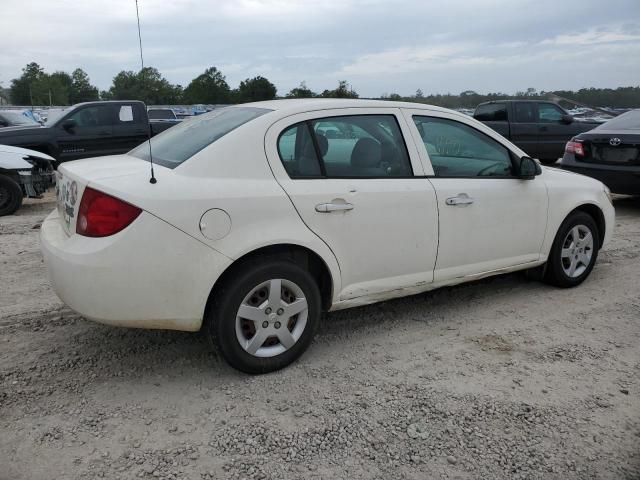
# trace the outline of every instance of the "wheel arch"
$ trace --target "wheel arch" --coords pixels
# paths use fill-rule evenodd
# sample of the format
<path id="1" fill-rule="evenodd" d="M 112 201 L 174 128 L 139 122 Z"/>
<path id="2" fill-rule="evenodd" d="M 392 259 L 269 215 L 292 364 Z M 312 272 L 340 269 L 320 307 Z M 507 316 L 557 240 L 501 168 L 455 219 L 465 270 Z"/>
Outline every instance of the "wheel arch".
<path id="1" fill-rule="evenodd" d="M 262 260 L 283 260 L 290 261 L 307 269 L 317 280 L 321 295 L 323 310 L 329 310 L 333 301 L 334 288 L 336 283 L 329 267 L 321 256 L 307 247 L 297 244 L 285 243 L 283 244 L 273 244 L 260 247 L 246 253 L 232 262 L 217 279 L 211 289 L 205 308 L 203 326 L 209 315 L 213 297 L 220 286 L 229 280 L 237 270 L 249 263 L 253 263 Z"/>
<path id="2" fill-rule="evenodd" d="M 572 211 L 568 213 L 565 219 L 570 215 L 575 212 L 580 211 L 585 213 L 591 216 L 594 220 L 598 229 L 599 239 L 599 243 L 598 248 L 600 249 L 603 245 L 604 240 L 606 232 L 606 223 L 603 211 L 596 204 L 590 203 L 586 203 L 576 207 Z"/>

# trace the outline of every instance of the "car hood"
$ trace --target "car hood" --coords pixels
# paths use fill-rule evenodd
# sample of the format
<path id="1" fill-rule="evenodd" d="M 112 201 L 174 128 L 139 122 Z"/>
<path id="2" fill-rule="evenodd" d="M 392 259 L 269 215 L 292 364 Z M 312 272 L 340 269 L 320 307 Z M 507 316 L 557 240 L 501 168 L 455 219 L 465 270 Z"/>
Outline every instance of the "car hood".
<path id="1" fill-rule="evenodd" d="M 11 132 L 16 132 L 26 130 L 30 130 L 45 129 L 50 128 L 37 124 L 33 125 L 26 125 L 12 126 L 4 127 L 0 129 L 0 133 Z"/>
<path id="2" fill-rule="evenodd" d="M 30 169 L 34 166 L 25 160 L 25 158 L 39 158 L 44 159 L 50 162 L 56 161 L 50 156 L 37 151 L 16 147 L 4 145 L 0 145 L 0 168 L 7 169 Z"/>

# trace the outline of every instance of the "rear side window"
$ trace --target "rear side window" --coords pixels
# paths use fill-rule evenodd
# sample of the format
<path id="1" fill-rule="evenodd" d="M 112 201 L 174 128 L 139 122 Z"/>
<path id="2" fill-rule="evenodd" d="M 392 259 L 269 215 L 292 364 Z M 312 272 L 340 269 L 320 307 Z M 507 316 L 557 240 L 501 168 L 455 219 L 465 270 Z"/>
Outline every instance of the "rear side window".
<path id="1" fill-rule="evenodd" d="M 535 104 L 531 102 L 524 102 L 520 103 L 515 103 L 515 116 L 516 122 L 521 123 L 536 123 Z"/>
<path id="2" fill-rule="evenodd" d="M 486 104 L 478 106 L 474 114 L 474 118 L 481 121 L 507 121 L 507 111 L 506 104 Z"/>
<path id="3" fill-rule="evenodd" d="M 246 107 L 226 107 L 197 117 L 191 120 L 183 122 L 150 139 L 153 156 L 153 161 L 159 164 L 170 168 L 174 168 L 228 133 L 246 123 L 270 111 L 269 109 Z M 149 143 L 145 142 L 131 151 L 129 155 L 149 161 Z"/>
<path id="4" fill-rule="evenodd" d="M 461 122 L 442 118 L 421 116 L 413 116 L 414 121 L 421 136 L 430 159 L 436 177 L 500 177 L 511 176 L 512 172 L 511 158 L 508 149 L 498 142 L 485 134 Z"/>
<path id="5" fill-rule="evenodd" d="M 281 160 L 291 178 L 366 178 L 407 177 L 413 175 L 405 143 L 397 121 L 394 115 L 354 115 L 318 119 L 299 123 L 282 132 L 278 141 L 278 148 Z"/>

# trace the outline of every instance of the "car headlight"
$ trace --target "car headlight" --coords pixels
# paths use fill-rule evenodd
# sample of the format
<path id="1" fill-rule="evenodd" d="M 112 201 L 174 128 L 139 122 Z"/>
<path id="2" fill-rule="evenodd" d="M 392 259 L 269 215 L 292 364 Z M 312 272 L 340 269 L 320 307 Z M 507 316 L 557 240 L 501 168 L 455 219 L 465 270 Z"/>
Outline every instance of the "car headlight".
<path id="1" fill-rule="evenodd" d="M 604 186 L 604 191 L 610 203 L 613 205 L 612 196 L 610 189 L 605 185 Z"/>

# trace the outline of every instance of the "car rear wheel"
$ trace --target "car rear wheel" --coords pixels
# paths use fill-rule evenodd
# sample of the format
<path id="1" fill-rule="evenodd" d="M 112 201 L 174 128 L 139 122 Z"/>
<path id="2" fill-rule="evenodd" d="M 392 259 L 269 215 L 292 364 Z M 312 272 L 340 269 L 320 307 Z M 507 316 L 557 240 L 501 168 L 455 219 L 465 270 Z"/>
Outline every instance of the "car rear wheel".
<path id="1" fill-rule="evenodd" d="M 548 283 L 561 287 L 572 287 L 580 284 L 588 277 L 596 261 L 600 244 L 599 233 L 595 222 L 591 216 L 586 213 L 577 211 L 571 214 L 563 223 L 559 229 L 553 244 L 547 264 L 545 279 Z"/>
<path id="2" fill-rule="evenodd" d="M 10 178 L 0 174 L 0 216 L 13 214 L 22 205 L 23 195 L 20 185 Z"/>
<path id="3" fill-rule="evenodd" d="M 314 278 L 305 270 L 292 262 L 284 261 L 271 261 L 263 265 L 250 264 L 238 269 L 214 294 L 210 317 L 207 321 L 207 331 L 220 353 L 231 366 L 243 372 L 254 374 L 271 372 L 289 365 L 305 351 L 313 340 L 321 312 L 321 300 L 319 288 Z"/>

